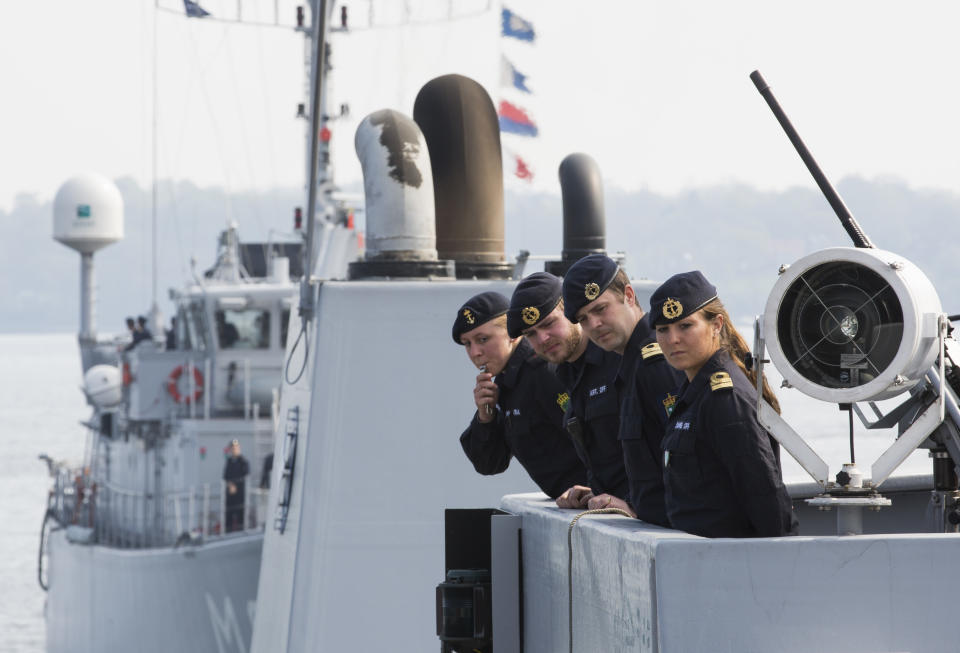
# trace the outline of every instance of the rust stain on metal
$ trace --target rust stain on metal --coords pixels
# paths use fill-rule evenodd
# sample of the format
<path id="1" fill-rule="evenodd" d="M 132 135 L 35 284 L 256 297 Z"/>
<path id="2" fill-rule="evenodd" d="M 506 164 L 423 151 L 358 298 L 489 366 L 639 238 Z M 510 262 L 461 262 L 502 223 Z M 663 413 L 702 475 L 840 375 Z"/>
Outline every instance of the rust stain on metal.
<path id="1" fill-rule="evenodd" d="M 414 122 L 391 110 L 381 110 L 370 115 L 370 124 L 383 126 L 379 141 L 388 151 L 388 160 L 389 176 L 399 183 L 409 185 L 414 188 L 419 188 L 423 182 L 423 176 L 416 163 L 416 158 L 420 153 L 419 130 Z"/>

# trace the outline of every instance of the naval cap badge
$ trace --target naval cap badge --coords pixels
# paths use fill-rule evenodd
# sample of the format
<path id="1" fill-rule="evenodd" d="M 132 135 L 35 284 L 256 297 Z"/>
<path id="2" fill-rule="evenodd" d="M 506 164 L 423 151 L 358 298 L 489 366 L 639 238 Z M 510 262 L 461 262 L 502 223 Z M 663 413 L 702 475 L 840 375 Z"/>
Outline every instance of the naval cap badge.
<path id="1" fill-rule="evenodd" d="M 674 319 L 683 314 L 683 306 L 677 299 L 669 298 L 663 303 L 662 310 L 663 316 L 668 319 Z"/>
<path id="2" fill-rule="evenodd" d="M 600 293 L 600 289 L 598 284 L 593 282 L 585 284 L 584 293 L 586 298 L 591 301 L 597 298 Z"/>
<path id="3" fill-rule="evenodd" d="M 468 324 L 474 324 L 476 320 L 472 312 L 469 308 L 464 308 L 462 313 Z"/>
<path id="4" fill-rule="evenodd" d="M 521 312 L 521 316 L 524 323 L 528 325 L 534 325 L 540 319 L 540 312 L 538 308 L 534 307 L 524 307 Z"/>

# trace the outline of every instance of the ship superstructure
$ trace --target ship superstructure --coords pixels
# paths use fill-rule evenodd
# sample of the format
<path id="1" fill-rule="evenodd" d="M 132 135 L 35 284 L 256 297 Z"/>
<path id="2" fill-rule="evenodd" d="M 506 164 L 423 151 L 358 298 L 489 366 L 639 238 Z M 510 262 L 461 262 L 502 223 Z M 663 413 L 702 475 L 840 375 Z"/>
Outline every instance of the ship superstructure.
<path id="1" fill-rule="evenodd" d="M 303 234 L 307 229 L 298 213 L 294 233 L 265 242 L 241 243 L 236 224 L 228 224 L 220 235 L 212 267 L 193 270 L 191 282 L 169 293 L 174 305 L 173 326 L 165 333 L 133 333 L 109 339 L 97 335 L 94 253 L 123 237 L 123 202 L 114 184 L 98 175 L 83 174 L 65 183 L 55 200 L 54 236 L 81 254 L 79 342 L 90 418 L 86 420 L 87 446 L 83 463 L 76 467 L 49 463 L 53 482 L 41 537 L 40 580 L 46 591 L 47 651 L 248 651 L 252 632 L 264 527 L 275 517 L 266 507 L 278 413 L 278 391 L 288 342 L 297 336 L 287 332 L 304 268 Z M 326 142 L 320 152 L 308 147 L 308 155 L 317 157 L 322 176 L 309 182 L 318 189 L 315 199 L 324 255 L 318 268 L 325 278 L 345 277 L 347 263 L 356 256 L 357 242 L 346 206 L 336 199 Z M 314 72 L 316 32 L 301 8 L 297 29 L 306 38 L 306 74 Z M 311 2 L 313 26 L 318 23 L 319 2 Z M 325 129 L 327 118 L 324 111 L 316 127 Z"/>

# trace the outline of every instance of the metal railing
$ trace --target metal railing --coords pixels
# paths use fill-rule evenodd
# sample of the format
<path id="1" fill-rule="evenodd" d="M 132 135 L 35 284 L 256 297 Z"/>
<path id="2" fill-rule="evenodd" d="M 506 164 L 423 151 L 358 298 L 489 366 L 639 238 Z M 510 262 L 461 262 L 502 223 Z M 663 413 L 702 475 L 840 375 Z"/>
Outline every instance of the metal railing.
<path id="1" fill-rule="evenodd" d="M 250 487 L 250 476 L 245 483 L 243 501 L 227 501 L 228 494 L 224 480 L 195 486 L 185 490 L 157 493 L 126 490 L 94 479 L 78 470 L 59 469 L 57 473 L 49 501 L 49 508 L 57 521 L 64 526 L 76 526 L 92 529 L 91 543 L 120 548 L 149 548 L 191 545 L 240 533 L 262 532 L 267 518 L 268 490 Z"/>

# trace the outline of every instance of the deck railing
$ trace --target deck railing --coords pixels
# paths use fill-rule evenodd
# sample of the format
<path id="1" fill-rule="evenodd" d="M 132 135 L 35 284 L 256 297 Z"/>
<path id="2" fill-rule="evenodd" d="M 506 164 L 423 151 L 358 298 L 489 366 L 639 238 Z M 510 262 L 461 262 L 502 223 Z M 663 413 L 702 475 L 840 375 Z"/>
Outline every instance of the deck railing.
<path id="1" fill-rule="evenodd" d="M 250 478 L 246 482 L 243 502 L 227 504 L 226 482 L 221 481 L 199 485 L 183 490 L 159 493 L 132 491 L 101 482 L 76 470 L 61 469 L 57 472 L 48 507 L 62 526 L 78 526 L 89 530 L 91 543 L 121 548 L 148 548 L 189 545 L 242 533 L 262 532 L 268 518 L 267 511 L 268 490 L 251 487 Z"/>

